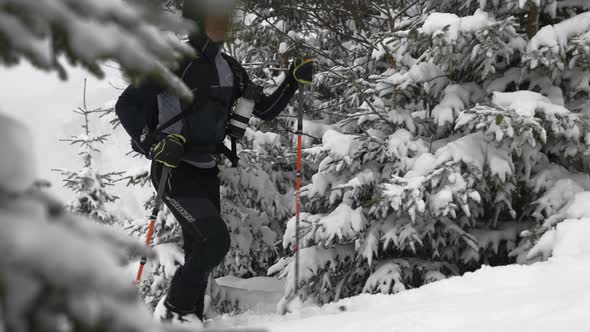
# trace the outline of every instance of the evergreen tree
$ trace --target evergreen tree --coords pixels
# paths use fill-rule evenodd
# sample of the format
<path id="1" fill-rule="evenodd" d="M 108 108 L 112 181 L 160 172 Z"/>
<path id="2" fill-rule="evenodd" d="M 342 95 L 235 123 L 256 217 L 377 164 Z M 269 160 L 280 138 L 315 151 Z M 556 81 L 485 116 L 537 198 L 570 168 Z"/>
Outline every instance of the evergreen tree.
<path id="1" fill-rule="evenodd" d="M 324 1 L 272 9 L 254 5 L 249 21 L 267 22 L 266 28 L 275 31 L 277 39 L 263 38 L 275 44 L 266 46 L 278 48 L 281 42 L 291 45 L 299 52 L 310 52 L 316 55 L 321 68 L 313 92 L 305 96 L 307 132 L 318 132 L 322 143 L 306 150 L 307 171 L 312 173 L 311 182 L 303 191 L 304 204 L 300 280 L 304 297 L 324 302 L 364 292 L 393 293 L 472 270 L 484 264 L 494 265 L 534 259 L 530 250 L 545 231 L 566 217 L 564 209 L 575 195 L 558 196 L 553 184 L 579 178 L 588 168 L 586 137 L 588 130 L 585 118 L 588 107 L 588 21 L 585 5 L 567 1 L 432 1 L 359 2 L 364 9 L 355 12 Z M 280 260 L 269 272 L 289 277 L 286 298 L 294 291 L 292 255 Z M 294 218 L 289 221 L 283 243 L 287 250 L 294 248 Z M 335 10 L 342 14 L 336 18 L 328 12 Z M 583 191 L 586 182 L 579 182 Z"/>
<path id="2" fill-rule="evenodd" d="M 151 320 L 151 313 L 138 301 L 135 288 L 126 276 L 124 263 L 143 255 L 152 256 L 145 247 L 86 219 L 66 212 L 56 200 L 32 187 L 36 176 L 34 159 L 30 151 L 33 143 L 30 132 L 19 123 L 8 117 L 0 115 L 0 153 L 11 158 L 0 158 L 0 249 L 3 253 L 0 257 L 0 330 L 17 332 L 32 331 L 164 331 L 169 329 Z M 167 27 L 181 33 L 183 24 L 178 20 L 162 14 L 144 3 L 112 2 L 82 1 L 7 0 L 0 7 L 0 37 L 2 44 L 0 51 L 0 64 L 13 65 L 26 58 L 36 66 L 48 70 L 58 70 L 64 79 L 67 72 L 58 62 L 64 54 L 70 63 L 81 64 L 95 74 L 101 75 L 100 64 L 108 59 L 118 60 L 124 72 L 136 81 L 150 75 L 159 77 L 180 90 L 184 90 L 164 64 L 174 62 L 179 53 L 191 53 L 190 49 L 157 28 Z"/>
<path id="3" fill-rule="evenodd" d="M 123 172 L 118 172 L 100 173 L 94 164 L 94 154 L 100 152 L 98 145 L 102 145 L 106 142 L 109 135 L 93 135 L 90 128 L 91 121 L 90 117 L 103 112 L 101 109 L 93 110 L 88 110 L 86 102 L 86 79 L 84 83 L 83 106 L 73 112 L 83 117 L 83 121 L 82 126 L 83 132 L 78 135 L 61 141 L 70 142 L 71 145 L 76 145 L 81 149 L 78 155 L 82 158 L 83 167 L 78 170 L 59 170 L 64 177 L 65 187 L 70 189 L 78 196 L 76 200 L 70 203 L 68 207 L 72 212 L 92 218 L 102 223 L 111 225 L 115 223 L 116 219 L 107 209 L 106 204 L 114 202 L 119 198 L 108 191 L 108 187 L 113 186 L 117 177 L 123 174 Z"/>

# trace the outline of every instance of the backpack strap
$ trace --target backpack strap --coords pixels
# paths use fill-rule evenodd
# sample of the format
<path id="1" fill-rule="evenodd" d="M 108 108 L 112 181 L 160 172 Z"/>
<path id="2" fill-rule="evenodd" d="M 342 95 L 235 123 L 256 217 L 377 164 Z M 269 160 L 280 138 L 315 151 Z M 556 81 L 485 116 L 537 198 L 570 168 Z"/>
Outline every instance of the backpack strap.
<path id="1" fill-rule="evenodd" d="M 235 77 L 236 86 L 238 90 L 239 94 L 242 94 L 246 89 L 250 80 L 247 73 L 240 63 L 234 58 L 226 54 L 222 53 L 222 55 L 229 65 Z M 231 149 L 221 143 L 220 152 L 224 154 L 231 162 L 233 168 L 238 167 L 239 159 L 237 152 L 237 139 L 232 137 L 231 140 Z"/>
<path id="2" fill-rule="evenodd" d="M 231 142 L 232 148 L 228 148 L 225 144 L 219 144 L 218 149 L 217 147 L 218 152 L 226 156 L 231 163 L 233 168 L 234 168 L 238 167 L 239 159 L 240 159 L 237 154 L 237 141 L 235 138 L 231 138 Z"/>
<path id="3" fill-rule="evenodd" d="M 227 61 L 235 77 L 235 81 L 237 82 L 237 87 L 240 93 L 243 93 L 247 86 L 250 80 L 247 73 L 240 63 L 234 58 L 224 53 L 222 53 L 223 58 Z"/>

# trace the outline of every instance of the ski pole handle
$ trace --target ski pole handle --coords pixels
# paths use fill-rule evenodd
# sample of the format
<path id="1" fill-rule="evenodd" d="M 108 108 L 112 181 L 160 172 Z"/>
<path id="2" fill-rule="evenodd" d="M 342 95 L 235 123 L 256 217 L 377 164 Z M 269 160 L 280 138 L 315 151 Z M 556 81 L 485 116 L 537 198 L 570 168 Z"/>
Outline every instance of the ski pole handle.
<path id="1" fill-rule="evenodd" d="M 160 208 L 168 179 L 170 172 L 170 168 L 164 166 L 161 178 L 159 183 L 156 197 L 155 202 L 155 206 L 150 217 L 150 224 L 147 235 L 146 242 L 146 246 L 150 246 L 152 239 L 154 230 L 158 215 L 160 212 Z M 144 267 L 147 262 L 147 257 L 143 256 L 145 257 L 141 257 L 140 263 L 138 271 L 136 278 L 136 282 L 137 286 L 140 283 L 144 268 Z"/>

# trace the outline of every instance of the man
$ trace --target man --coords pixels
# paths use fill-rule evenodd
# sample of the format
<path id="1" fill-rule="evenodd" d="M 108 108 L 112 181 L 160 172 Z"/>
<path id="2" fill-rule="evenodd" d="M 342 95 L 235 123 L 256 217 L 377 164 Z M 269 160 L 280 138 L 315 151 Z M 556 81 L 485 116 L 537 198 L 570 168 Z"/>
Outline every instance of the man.
<path id="1" fill-rule="evenodd" d="M 178 75 L 194 93 L 193 104 L 182 106 L 178 99 L 154 84 L 132 85 L 127 88 L 117 102 L 116 111 L 123 125 L 132 138 L 134 149 L 153 159 L 151 176 L 155 187 L 159 183 L 164 166 L 172 169 L 164 197 L 164 201 L 183 228 L 185 263 L 173 277 L 169 291 L 164 303 L 166 310 L 163 320 L 181 322 L 203 321 L 204 298 L 209 272 L 222 261 L 230 247 L 230 237 L 224 221 L 220 217 L 220 184 L 215 157 L 226 135 L 226 128 L 233 105 L 251 83 L 243 67 L 233 58 L 220 52 L 226 36 L 226 31 L 231 19 L 232 4 L 224 4 L 228 7 L 211 11 L 209 5 L 229 1 L 185 0 L 183 16 L 195 22 L 198 28 L 189 38 L 189 43 L 197 52 L 198 58 L 189 60 L 180 66 Z M 311 61 L 295 60 L 282 85 L 270 96 L 259 93 L 255 101 L 254 115 L 264 120 L 272 120 L 283 111 L 301 83 L 308 84 L 312 81 L 313 69 Z M 160 132 L 157 128 L 167 122 L 169 126 Z"/>

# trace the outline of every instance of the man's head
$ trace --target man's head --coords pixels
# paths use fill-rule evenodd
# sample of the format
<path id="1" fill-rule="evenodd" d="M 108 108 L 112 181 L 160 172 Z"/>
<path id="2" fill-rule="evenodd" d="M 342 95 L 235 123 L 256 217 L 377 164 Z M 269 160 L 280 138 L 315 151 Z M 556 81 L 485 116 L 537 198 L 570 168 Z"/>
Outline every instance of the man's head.
<path id="1" fill-rule="evenodd" d="M 212 41 L 218 43 L 223 42 L 226 36 L 226 32 L 231 21 L 232 14 L 237 1 L 235 0 L 185 0 L 183 8 L 183 16 L 197 23 L 198 29 L 198 34 L 205 35 Z"/>

